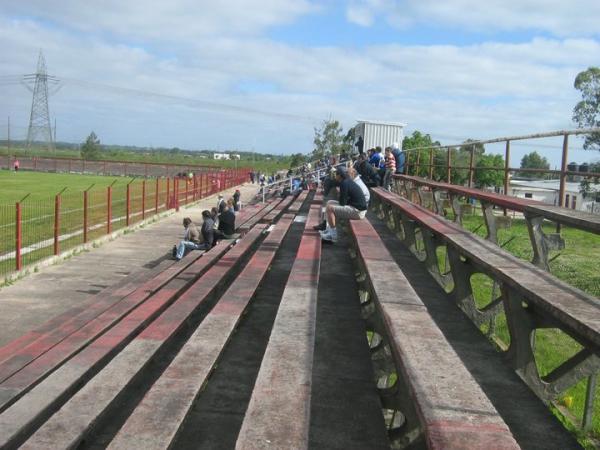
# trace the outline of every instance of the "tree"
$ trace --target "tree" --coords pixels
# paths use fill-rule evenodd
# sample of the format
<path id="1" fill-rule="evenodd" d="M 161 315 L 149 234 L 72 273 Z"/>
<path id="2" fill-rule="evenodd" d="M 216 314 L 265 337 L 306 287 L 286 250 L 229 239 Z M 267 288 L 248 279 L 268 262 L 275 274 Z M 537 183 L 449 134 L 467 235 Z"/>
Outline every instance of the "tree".
<path id="1" fill-rule="evenodd" d="M 474 182 L 477 187 L 499 186 L 503 185 L 504 179 L 504 172 L 500 170 L 491 170 L 491 168 L 500 168 L 504 167 L 504 159 L 502 155 L 495 154 L 497 155 L 480 155 L 477 159 L 476 166 L 475 164 L 476 169 L 474 175 Z"/>
<path id="2" fill-rule="evenodd" d="M 314 128 L 315 133 L 314 140 L 315 149 L 313 151 L 313 159 L 319 159 L 334 154 L 342 153 L 344 137 L 343 134 L 343 130 L 340 124 L 337 120 L 325 120 L 320 128 Z"/>
<path id="3" fill-rule="evenodd" d="M 305 162 L 305 158 L 303 154 L 301 153 L 295 153 L 290 156 L 290 168 L 295 168 L 301 165 Z"/>
<path id="4" fill-rule="evenodd" d="M 81 147 L 81 155 L 83 159 L 90 160 L 99 159 L 101 152 L 100 141 L 97 137 L 93 130 L 86 139 L 85 143 Z"/>
<path id="5" fill-rule="evenodd" d="M 533 169 L 549 169 L 550 165 L 546 158 L 541 156 L 535 151 L 530 153 L 523 156 L 520 167 L 524 169 L 530 168 Z M 542 178 L 546 175 L 544 173 L 536 172 L 531 172 L 523 171 L 522 174 L 536 178 Z"/>
<path id="6" fill-rule="evenodd" d="M 402 142 L 402 150 L 405 151 L 410 150 L 415 148 L 432 147 L 440 146 L 439 141 L 432 141 L 432 140 L 429 134 L 424 134 L 416 130 L 409 136 L 405 136 Z M 420 151 L 419 171 L 416 175 L 421 176 L 428 176 L 429 172 L 429 150 Z M 434 165 L 438 166 L 439 160 L 439 156 L 440 150 L 434 149 Z M 443 172 L 445 177 L 445 170 L 434 167 L 434 178 L 440 179 L 438 172 L 439 171 Z M 416 163 L 416 152 L 410 152 L 410 156 L 409 163 Z"/>
<path id="7" fill-rule="evenodd" d="M 579 128 L 594 127 L 600 127 L 600 68 L 596 67 L 591 67 L 584 71 L 579 73 L 576 78 L 574 83 L 574 87 L 581 92 L 582 100 L 574 107 L 573 114 L 573 121 L 577 123 Z M 584 149 L 600 150 L 600 133 L 593 133 L 585 136 Z"/>

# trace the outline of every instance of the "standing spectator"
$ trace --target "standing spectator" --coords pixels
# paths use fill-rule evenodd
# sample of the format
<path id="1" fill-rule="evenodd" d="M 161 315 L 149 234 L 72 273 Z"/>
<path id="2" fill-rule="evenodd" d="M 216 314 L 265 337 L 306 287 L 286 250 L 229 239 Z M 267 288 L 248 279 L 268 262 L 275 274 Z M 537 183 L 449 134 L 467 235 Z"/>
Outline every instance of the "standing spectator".
<path id="1" fill-rule="evenodd" d="M 339 184 L 340 190 L 339 202 L 333 200 L 328 202 L 326 208 L 326 213 L 327 227 L 325 231 L 320 231 L 321 236 L 323 241 L 337 242 L 337 235 L 336 222 L 340 219 L 359 220 L 365 217 L 367 210 L 367 206 L 364 194 L 358 184 L 354 183 L 349 177 L 346 169 L 343 165 L 336 169 L 336 180 Z"/>
<path id="2" fill-rule="evenodd" d="M 357 142 L 354 144 L 357 148 L 360 156 L 362 156 L 364 152 L 364 141 L 362 136 L 359 136 Z"/>
<path id="3" fill-rule="evenodd" d="M 20 163 L 18 159 L 17 160 L 15 155 L 14 167 L 14 171 L 15 173 L 19 171 Z"/>
<path id="4" fill-rule="evenodd" d="M 241 194 L 238 188 L 236 190 L 233 196 L 233 202 L 234 212 L 238 212 L 241 208 L 241 202 L 240 200 Z"/>
<path id="5" fill-rule="evenodd" d="M 396 142 L 392 144 L 392 152 L 395 158 L 396 165 L 396 169 L 395 173 L 400 174 L 404 173 L 404 167 L 406 156 L 405 157 L 405 152 L 400 150 L 399 146 L 400 145 Z"/>
<path id="6" fill-rule="evenodd" d="M 200 234 L 196 226 L 189 217 L 183 218 L 183 225 L 185 229 L 183 239 L 173 250 L 175 259 L 179 261 L 183 258 L 186 250 L 198 250 L 203 248 L 200 238 Z"/>
<path id="7" fill-rule="evenodd" d="M 391 182 L 392 175 L 396 170 L 396 161 L 392 152 L 392 147 L 386 147 L 385 152 L 385 171 L 382 185 L 384 189 L 389 191 Z"/>
<path id="8" fill-rule="evenodd" d="M 254 171 L 250 171 L 249 174 L 250 180 L 253 185 L 255 182 L 255 173 Z"/>

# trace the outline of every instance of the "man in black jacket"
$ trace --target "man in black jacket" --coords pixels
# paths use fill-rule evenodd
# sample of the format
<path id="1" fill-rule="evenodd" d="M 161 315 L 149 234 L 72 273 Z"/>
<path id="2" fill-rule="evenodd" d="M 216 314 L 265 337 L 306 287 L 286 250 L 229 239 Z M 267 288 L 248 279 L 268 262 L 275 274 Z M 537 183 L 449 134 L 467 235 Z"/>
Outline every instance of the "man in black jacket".
<path id="1" fill-rule="evenodd" d="M 232 237 L 235 233 L 235 215 L 233 209 L 233 200 L 228 200 L 225 208 L 223 212 L 219 216 L 219 221 L 218 230 L 222 233 L 224 237 L 228 239 Z"/>
<path id="2" fill-rule="evenodd" d="M 336 168 L 336 180 L 339 184 L 340 191 L 339 202 L 332 200 L 327 203 L 326 210 L 327 227 L 325 231 L 320 231 L 323 241 L 336 242 L 337 238 L 336 220 L 344 219 L 353 220 L 359 220 L 365 217 L 367 210 L 367 204 L 362 189 L 347 175 L 347 169 L 343 166 Z"/>

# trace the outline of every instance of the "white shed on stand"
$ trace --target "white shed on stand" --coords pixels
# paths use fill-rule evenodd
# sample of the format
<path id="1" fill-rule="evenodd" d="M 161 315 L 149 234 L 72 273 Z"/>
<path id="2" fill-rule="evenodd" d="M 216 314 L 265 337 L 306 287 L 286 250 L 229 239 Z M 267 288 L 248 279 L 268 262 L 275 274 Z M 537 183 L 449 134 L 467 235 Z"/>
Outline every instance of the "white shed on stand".
<path id="1" fill-rule="evenodd" d="M 359 136 L 362 136 L 364 143 L 363 148 L 365 152 L 369 149 L 379 146 L 385 149 L 385 147 L 392 146 L 392 144 L 397 143 L 401 148 L 404 135 L 403 130 L 406 126 L 406 124 L 397 122 L 386 122 L 367 120 L 359 120 L 355 128 L 355 139 L 358 140 Z"/>

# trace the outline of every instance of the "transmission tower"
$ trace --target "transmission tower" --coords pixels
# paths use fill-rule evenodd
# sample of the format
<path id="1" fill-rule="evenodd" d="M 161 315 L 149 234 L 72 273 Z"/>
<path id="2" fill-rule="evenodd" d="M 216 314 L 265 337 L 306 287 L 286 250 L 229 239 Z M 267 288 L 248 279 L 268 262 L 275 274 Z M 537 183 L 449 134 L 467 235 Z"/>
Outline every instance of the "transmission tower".
<path id="1" fill-rule="evenodd" d="M 50 95 L 58 90 L 60 86 L 57 78 L 47 74 L 45 58 L 40 49 L 36 73 L 24 75 L 22 79 L 23 83 L 33 94 L 30 118 L 26 145 L 29 150 L 34 142 L 41 142 L 50 150 L 54 150 L 54 144 L 50 118 L 48 100 Z"/>

